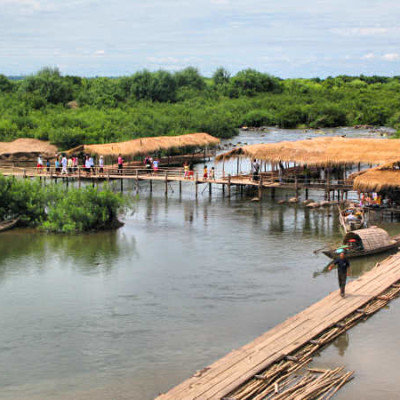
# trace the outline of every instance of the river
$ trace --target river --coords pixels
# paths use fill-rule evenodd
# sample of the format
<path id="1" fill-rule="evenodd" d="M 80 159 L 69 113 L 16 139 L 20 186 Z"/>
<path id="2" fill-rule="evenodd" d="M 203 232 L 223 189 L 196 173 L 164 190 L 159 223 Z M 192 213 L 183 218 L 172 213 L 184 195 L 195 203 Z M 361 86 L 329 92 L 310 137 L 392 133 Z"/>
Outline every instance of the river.
<path id="1" fill-rule="evenodd" d="M 151 399 L 233 349 L 245 344 L 285 319 L 317 301 L 338 287 L 335 272 L 324 272 L 328 259 L 322 255 L 314 255 L 313 250 L 341 240 L 337 217 L 333 210 L 308 210 L 301 206 L 277 205 L 266 194 L 262 202 L 256 203 L 236 194 L 229 200 L 215 190 L 210 198 L 207 190 L 195 201 L 192 185 L 184 186 L 181 197 L 176 189 L 165 199 L 162 184 L 155 186 L 152 195 L 143 182 L 139 198 L 134 195 L 133 184 L 125 185 L 126 192 L 135 198 L 132 211 L 124 219 L 125 224 L 119 231 L 70 236 L 45 234 L 27 230 L 17 230 L 1 233 L 0 241 L 0 400 L 50 399 L 143 400 Z M 329 367 L 343 366 L 356 372 L 356 378 L 338 393 L 336 399 L 397 399 L 399 388 L 397 366 L 397 337 L 400 326 L 400 304 L 395 300 L 391 305 L 338 339 L 315 359 L 314 365 Z M 385 255 L 352 262 L 354 280 Z M 310 136 L 318 133 L 273 130 L 268 140 L 286 139 Z M 231 142 L 257 142 L 259 133 L 243 132 Z M 385 226 L 392 234 L 400 231 L 399 223 Z M 366 132 L 347 130 L 348 135 L 370 135 Z M 334 130 L 327 134 L 343 134 L 343 130 Z M 277 192 L 277 196 L 289 195 Z"/>

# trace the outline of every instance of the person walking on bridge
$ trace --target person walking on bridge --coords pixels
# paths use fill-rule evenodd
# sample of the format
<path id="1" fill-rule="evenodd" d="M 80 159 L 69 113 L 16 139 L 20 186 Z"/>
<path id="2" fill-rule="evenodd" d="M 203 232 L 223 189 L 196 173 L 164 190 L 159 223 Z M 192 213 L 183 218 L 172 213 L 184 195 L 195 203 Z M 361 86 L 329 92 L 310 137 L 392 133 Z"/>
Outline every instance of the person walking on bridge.
<path id="1" fill-rule="evenodd" d="M 345 252 L 341 252 L 339 256 L 329 267 L 329 271 L 331 271 L 335 264 L 337 266 L 338 274 L 338 279 L 340 290 L 341 297 L 345 297 L 345 288 L 347 277 L 351 272 L 350 264 L 348 260 L 345 256 Z"/>

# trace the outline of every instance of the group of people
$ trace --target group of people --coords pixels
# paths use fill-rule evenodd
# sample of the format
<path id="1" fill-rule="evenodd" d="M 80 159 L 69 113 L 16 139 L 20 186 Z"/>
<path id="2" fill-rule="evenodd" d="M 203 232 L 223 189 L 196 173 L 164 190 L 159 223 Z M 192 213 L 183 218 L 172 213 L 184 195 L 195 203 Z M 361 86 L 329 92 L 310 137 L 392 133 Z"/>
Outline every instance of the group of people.
<path id="1" fill-rule="evenodd" d="M 194 167 L 193 162 L 188 163 L 186 160 L 183 165 L 184 171 L 184 179 L 193 179 L 194 175 Z M 208 180 L 215 180 L 215 167 L 211 167 L 210 170 L 207 165 L 204 165 L 203 170 L 203 179 Z"/>
<path id="2" fill-rule="evenodd" d="M 379 207 L 383 205 L 388 205 L 389 203 L 389 199 L 382 199 L 382 195 L 374 192 L 372 193 L 361 193 L 360 197 L 360 201 L 359 203 L 360 207 L 369 206 L 375 207 Z"/>
<path id="3" fill-rule="evenodd" d="M 146 170 L 146 171 L 151 172 L 157 173 L 159 169 L 159 165 L 160 163 L 159 159 L 150 157 L 151 156 L 146 156 L 144 162 Z"/>
<path id="4" fill-rule="evenodd" d="M 74 155 L 67 157 L 66 154 L 56 154 L 54 160 L 54 170 L 57 175 L 71 175 L 78 172 L 79 164 L 79 157 Z M 95 175 L 98 170 L 99 175 L 104 175 L 104 169 L 105 165 L 103 156 L 101 154 L 97 166 L 92 155 L 87 154 L 83 157 L 83 161 L 81 166 L 87 175 Z M 52 171 L 50 159 L 47 158 L 45 162 L 40 154 L 37 160 L 37 169 L 40 174 L 46 167 L 46 171 L 49 175 Z M 122 157 L 120 153 L 117 160 L 118 170 L 118 174 L 122 174 L 123 170 L 124 159 Z"/>

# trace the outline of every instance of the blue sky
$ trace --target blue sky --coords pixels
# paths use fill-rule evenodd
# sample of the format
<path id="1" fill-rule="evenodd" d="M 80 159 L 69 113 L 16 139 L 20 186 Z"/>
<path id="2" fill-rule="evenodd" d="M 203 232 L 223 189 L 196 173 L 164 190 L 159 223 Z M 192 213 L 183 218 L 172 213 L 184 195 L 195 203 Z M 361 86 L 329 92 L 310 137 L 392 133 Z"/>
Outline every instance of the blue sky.
<path id="1" fill-rule="evenodd" d="M 0 0 L 0 72 L 9 75 L 27 74 L 35 72 L 43 66 L 58 66 L 63 74 L 90 75 L 128 75 L 145 68 L 152 70 L 165 69 L 173 71 L 189 66 L 198 67 L 203 75 L 210 75 L 218 66 L 223 66 L 233 73 L 246 68 L 253 68 L 282 77 L 308 77 L 344 74 L 358 74 L 400 75 L 400 1 L 396 0 L 281 0 L 275 1 L 235 0 L 38 0 Z"/>

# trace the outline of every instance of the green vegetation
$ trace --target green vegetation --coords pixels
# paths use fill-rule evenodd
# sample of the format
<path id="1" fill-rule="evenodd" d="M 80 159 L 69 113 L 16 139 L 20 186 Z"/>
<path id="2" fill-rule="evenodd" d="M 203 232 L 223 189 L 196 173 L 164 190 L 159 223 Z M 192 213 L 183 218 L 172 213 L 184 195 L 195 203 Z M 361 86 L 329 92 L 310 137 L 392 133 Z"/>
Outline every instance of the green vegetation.
<path id="1" fill-rule="evenodd" d="M 231 137 L 237 133 L 237 128 L 244 125 L 252 126 L 275 125 L 286 128 L 303 127 L 328 127 L 365 124 L 400 127 L 400 77 L 361 76 L 357 77 L 346 76 L 330 77 L 326 79 L 291 79 L 283 80 L 251 69 L 243 70 L 232 76 L 223 68 L 217 69 L 211 79 L 202 77 L 195 68 L 190 67 L 176 73 L 140 71 L 130 76 L 115 78 L 84 78 L 73 76 L 62 76 L 57 69 L 46 68 L 33 75 L 21 80 L 12 81 L 0 74 L 0 141 L 9 141 L 19 137 L 31 137 L 49 140 L 64 149 L 83 143 L 104 143 L 148 136 L 171 135 L 204 131 L 219 137 Z"/>
<path id="2" fill-rule="evenodd" d="M 106 185 L 100 189 L 88 186 L 82 189 L 71 188 L 67 189 L 61 185 L 53 184 L 42 186 L 39 180 L 7 178 L 0 175 L 0 221 L 20 216 L 20 225 L 36 227 L 51 232 L 64 232 L 62 233 L 92 231 L 116 228 L 122 224 L 118 220 L 118 212 L 123 205 L 124 201 L 121 195 L 116 194 Z"/>

